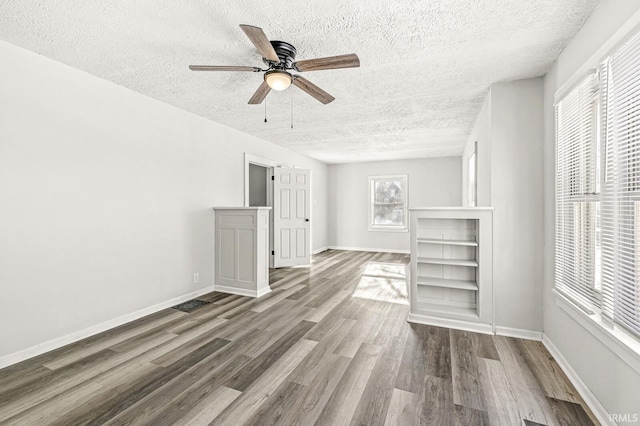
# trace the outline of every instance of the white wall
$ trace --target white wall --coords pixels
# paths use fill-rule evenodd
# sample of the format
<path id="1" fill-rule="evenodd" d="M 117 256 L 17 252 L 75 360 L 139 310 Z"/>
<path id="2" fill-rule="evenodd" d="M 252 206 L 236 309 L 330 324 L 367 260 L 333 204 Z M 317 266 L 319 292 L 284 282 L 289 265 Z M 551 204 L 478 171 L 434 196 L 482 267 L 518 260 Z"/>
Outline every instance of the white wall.
<path id="1" fill-rule="evenodd" d="M 0 358 L 204 288 L 211 288 L 213 281 L 213 206 L 243 206 L 244 152 L 313 170 L 314 215 L 313 240 L 316 248 L 327 245 L 327 166 L 280 147 L 162 103 L 18 47 L 0 41 L 0 239 Z M 200 284 L 193 284 L 193 272 L 200 272 Z"/>
<path id="2" fill-rule="evenodd" d="M 640 374 L 619 358 L 605 345 L 588 332 L 570 316 L 557 306 L 555 297 L 552 293 L 553 282 L 554 236 L 555 217 L 554 210 L 554 183 L 555 161 L 554 118 L 554 93 L 621 27 L 632 15 L 640 10 L 640 3 L 636 0 L 602 0 L 586 23 L 564 50 L 551 70 L 545 77 L 544 86 L 544 120 L 545 124 L 544 145 L 544 207 L 544 299 L 544 331 L 587 387 L 609 413 L 640 413 Z"/>
<path id="3" fill-rule="evenodd" d="M 368 207 L 369 199 L 368 176 L 404 174 L 408 175 L 409 199 L 409 207 L 442 206 L 461 206 L 461 180 L 460 157 L 437 158 L 329 165 L 329 246 L 336 247 L 391 250 L 409 252 L 409 232 L 368 231 Z"/>
<path id="4" fill-rule="evenodd" d="M 542 114 L 543 82 L 542 78 L 533 78 L 492 85 L 469 138 L 463 154 L 462 167 L 462 194 L 464 202 L 468 205 L 468 176 L 467 161 L 477 140 L 478 144 L 478 206 L 494 206 L 494 234 L 493 281 L 495 321 L 499 333 L 514 332 L 503 328 L 538 332 L 542 332 L 542 295 L 543 207 L 543 118 Z"/>
<path id="5" fill-rule="evenodd" d="M 491 86 L 491 204 L 494 208 L 493 267 L 495 319 L 497 327 L 542 332 L 542 296 L 541 283 L 542 279 L 543 223 L 543 119 L 542 115 L 543 83 L 541 77 L 496 84 Z"/>

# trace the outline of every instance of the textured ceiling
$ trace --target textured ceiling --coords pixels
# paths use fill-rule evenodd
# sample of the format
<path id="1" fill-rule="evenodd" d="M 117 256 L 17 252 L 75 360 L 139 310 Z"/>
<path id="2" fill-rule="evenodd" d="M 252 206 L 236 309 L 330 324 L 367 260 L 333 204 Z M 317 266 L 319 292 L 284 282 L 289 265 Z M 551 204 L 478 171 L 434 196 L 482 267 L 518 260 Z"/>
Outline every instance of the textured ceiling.
<path id="1" fill-rule="evenodd" d="M 232 1 L 176 0 L 50 0 L 46 1 L 2 0 L 0 7 L 0 35 L 2 39 L 178 107 L 329 163 L 455 155 L 460 155 L 491 82 L 542 76 L 597 5 L 598 0 L 329 0 L 318 2 L 236 0 Z M 323 105 L 293 86 L 283 92 L 271 92 L 267 98 L 268 123 L 264 123 L 265 107 L 246 104 L 263 79 L 260 73 L 189 72 L 187 64 L 203 64 L 262 66 L 261 58 L 237 24 L 261 26 L 270 39 L 287 41 L 297 47 L 299 60 L 357 52 L 361 61 L 361 68 L 303 73 L 305 77 L 337 98 L 332 104 Z"/>

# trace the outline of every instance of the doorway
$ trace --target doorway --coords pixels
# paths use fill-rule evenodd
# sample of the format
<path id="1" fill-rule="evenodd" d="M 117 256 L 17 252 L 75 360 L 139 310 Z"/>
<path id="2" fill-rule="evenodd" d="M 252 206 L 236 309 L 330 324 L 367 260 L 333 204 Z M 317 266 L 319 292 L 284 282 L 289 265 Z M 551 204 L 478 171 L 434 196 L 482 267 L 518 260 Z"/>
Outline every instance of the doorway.
<path id="1" fill-rule="evenodd" d="M 274 268 L 274 255 L 273 257 L 274 245 L 273 231 L 274 223 L 273 198 L 273 171 L 277 164 L 273 161 L 245 153 L 245 206 L 249 207 L 258 206 L 272 207 L 269 213 L 269 268 Z"/>
<path id="2" fill-rule="evenodd" d="M 303 265 L 309 265 L 311 261 L 311 171 L 306 169 L 283 166 L 269 160 L 245 153 L 245 188 L 244 205 L 248 207 L 271 207 L 269 214 L 269 268 Z"/>
<path id="3" fill-rule="evenodd" d="M 257 164 L 249 163 L 249 206 L 254 207 L 261 207 L 265 206 L 269 208 L 270 204 L 268 201 L 269 185 L 268 184 L 270 179 L 269 172 L 269 168 Z"/>

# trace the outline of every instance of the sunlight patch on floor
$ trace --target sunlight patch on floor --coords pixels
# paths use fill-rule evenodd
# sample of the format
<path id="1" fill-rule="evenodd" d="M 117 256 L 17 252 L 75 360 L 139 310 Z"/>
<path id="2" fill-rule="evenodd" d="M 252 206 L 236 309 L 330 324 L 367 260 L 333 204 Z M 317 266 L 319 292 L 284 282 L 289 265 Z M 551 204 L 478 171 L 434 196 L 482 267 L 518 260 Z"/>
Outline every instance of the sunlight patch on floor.
<path id="1" fill-rule="evenodd" d="M 388 302 L 392 303 L 408 305 L 408 296 L 405 267 L 404 264 L 391 263 L 369 262 L 356 288 L 352 297 Z"/>

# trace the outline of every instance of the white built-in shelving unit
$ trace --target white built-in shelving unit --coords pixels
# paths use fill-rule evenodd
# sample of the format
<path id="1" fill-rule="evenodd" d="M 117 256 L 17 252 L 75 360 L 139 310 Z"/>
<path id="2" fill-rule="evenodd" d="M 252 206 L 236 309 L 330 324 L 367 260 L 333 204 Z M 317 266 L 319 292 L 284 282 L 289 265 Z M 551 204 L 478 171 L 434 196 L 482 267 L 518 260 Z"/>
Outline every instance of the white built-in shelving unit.
<path id="1" fill-rule="evenodd" d="M 474 207 L 448 207 L 444 208 L 409 208 L 411 248 L 410 283 L 410 312 L 408 321 L 488 333 L 493 333 L 492 256 L 492 208 Z"/>
<path id="2" fill-rule="evenodd" d="M 272 207 L 215 207 L 215 260 L 214 291 L 252 297 L 259 297 L 271 291 L 269 284 L 269 212 Z"/>

